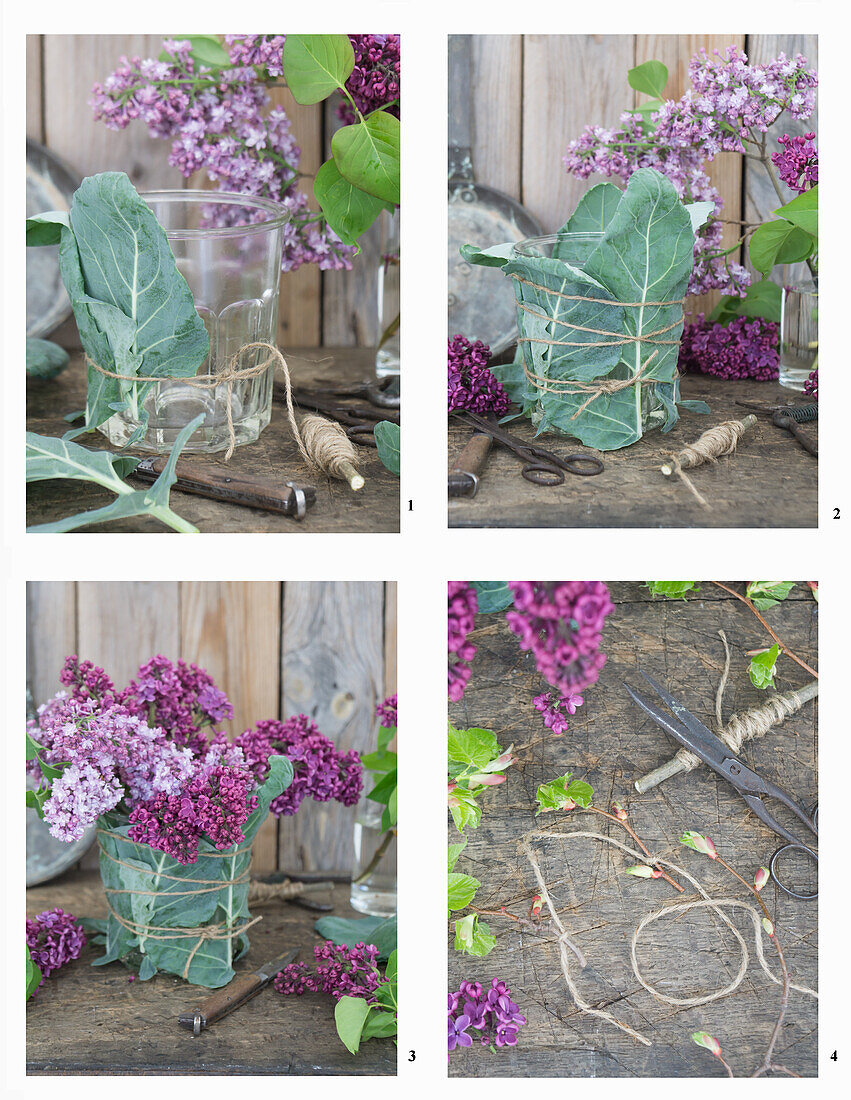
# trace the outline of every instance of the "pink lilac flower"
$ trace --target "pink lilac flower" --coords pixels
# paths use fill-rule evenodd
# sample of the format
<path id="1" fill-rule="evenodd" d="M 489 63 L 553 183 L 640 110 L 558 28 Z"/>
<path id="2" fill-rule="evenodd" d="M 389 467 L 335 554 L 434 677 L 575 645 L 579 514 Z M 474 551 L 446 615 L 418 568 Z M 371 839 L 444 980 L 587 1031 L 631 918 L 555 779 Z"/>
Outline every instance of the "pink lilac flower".
<path id="1" fill-rule="evenodd" d="M 818 368 L 815 368 L 808 376 L 804 384 L 803 393 L 806 396 L 811 397 L 813 401 L 818 402 Z"/>
<path id="2" fill-rule="evenodd" d="M 695 264 L 687 292 L 697 295 L 715 289 L 739 296 L 750 281 L 750 273 L 723 254 L 721 212 L 723 203 L 719 192 L 712 185 L 704 165 L 723 151 L 744 152 L 765 134 L 784 110 L 796 119 L 805 119 L 814 112 L 817 77 L 800 54 L 789 60 L 784 54 L 765 64 L 749 64 L 746 55 L 733 45 L 721 55 L 716 49 L 711 57 L 702 49 L 692 59 L 688 68 L 692 85 L 679 100 L 668 100 L 645 122 L 640 115 L 629 111 L 622 114 L 618 127 L 587 126 L 579 138 L 569 143 L 564 162 L 567 171 L 584 180 L 597 173 L 627 181 L 638 167 L 651 167 L 668 177 L 684 202 L 713 201 L 716 217 L 697 232 L 695 244 Z"/>
<path id="3" fill-rule="evenodd" d="M 383 703 L 379 704 L 376 708 L 376 716 L 381 726 L 385 728 L 397 728 L 397 695 L 395 694 L 384 699 Z"/>
<path id="4" fill-rule="evenodd" d="M 471 1047 L 473 1038 L 468 1031 L 477 1031 L 482 1046 L 516 1046 L 519 1029 L 528 1021 L 511 998 L 508 983 L 494 978 L 486 991 L 481 983 L 461 982 L 458 990 L 448 995 L 448 1048 L 450 1052 L 458 1047 Z"/>
<path id="5" fill-rule="evenodd" d="M 818 184 L 818 150 L 814 143 L 816 136 L 813 131 L 800 136 L 782 135 L 777 141 L 783 148 L 782 152 L 772 154 L 771 160 L 778 169 L 778 173 L 782 181 L 794 191 L 801 194 Z"/>
<path id="6" fill-rule="evenodd" d="M 357 751 L 339 752 L 331 740 L 323 736 L 316 725 L 306 715 L 296 715 L 284 721 L 266 720 L 258 722 L 254 729 L 246 731 L 233 742 L 243 751 L 246 762 L 258 782 L 262 782 L 268 772 L 268 757 L 278 754 L 286 756 L 292 765 L 294 772 L 292 784 L 270 804 L 270 811 L 277 816 L 289 816 L 295 813 L 306 796 L 321 802 L 336 800 L 347 806 L 356 805 L 362 789 L 362 768 Z"/>
<path id="7" fill-rule="evenodd" d="M 377 966 L 378 948 L 359 941 L 352 949 L 345 945 L 334 945 L 331 940 L 314 947 L 315 971 L 312 975 L 304 963 L 289 964 L 274 978 L 274 988 L 284 995 L 302 995 L 307 992 L 319 992 L 331 995 L 336 1002 L 344 996 L 361 998 L 370 1003 L 375 1003 L 377 989 L 385 982 Z"/>
<path id="8" fill-rule="evenodd" d="M 26 942 L 33 962 L 38 966 L 42 976 L 39 986 L 54 972 L 71 961 L 79 957 L 87 941 L 85 934 L 72 915 L 64 912 L 61 908 L 54 908 L 26 920 Z"/>
<path id="9" fill-rule="evenodd" d="M 461 335 L 456 335 L 448 341 L 448 411 L 471 411 L 483 416 L 501 416 L 508 412 L 510 400 L 502 385 L 488 368 L 490 348 L 480 341 L 472 343 Z"/>
<path id="10" fill-rule="evenodd" d="M 148 727 L 145 721 L 131 714 L 120 704 L 103 705 L 90 698 L 67 697 L 39 708 L 37 719 L 28 724 L 28 733 L 41 748 L 40 755 L 46 765 L 67 765 L 61 775 L 52 782 L 51 794 L 44 806 L 44 816 L 53 836 L 63 841 L 75 841 L 103 813 L 115 807 L 124 799 L 131 801 L 150 798 L 158 793 L 175 794 L 193 770 L 192 752 L 169 741 L 161 729 Z"/>
<path id="11" fill-rule="evenodd" d="M 355 66 L 345 86 L 361 113 L 365 115 L 384 106 L 390 114 L 399 117 L 399 105 L 386 106 L 400 97 L 400 35 L 349 35 L 355 58 Z M 355 116 L 349 103 L 344 100 L 337 108 L 338 117 L 347 124 L 355 122 Z"/>
<path id="12" fill-rule="evenodd" d="M 262 82 L 263 74 L 275 75 L 279 70 L 276 36 L 228 36 L 226 43 L 234 68 L 214 71 L 195 62 L 189 41 L 167 41 L 168 62 L 121 57 L 116 70 L 104 81 L 94 85 L 91 102 L 95 117 L 111 129 L 121 130 L 137 119 L 143 120 L 152 136 L 172 141 L 169 163 L 187 177 L 202 169 L 223 190 L 269 198 L 279 202 L 291 215 L 283 233 L 282 269 L 290 272 L 305 263 L 315 263 L 323 270 L 350 269 L 355 248 L 343 245 L 335 233 L 309 211 L 307 196 L 298 188 L 300 149 L 291 132 L 291 122 L 282 107 L 269 108 L 270 98 Z M 267 216 L 211 205 L 211 224 L 228 225 Z"/>
<path id="13" fill-rule="evenodd" d="M 779 327 L 775 322 L 762 318 L 737 317 L 727 325 L 707 322 L 702 314 L 698 314 L 696 320 L 684 327 L 679 353 L 678 368 L 681 373 L 700 373 L 730 379 L 753 379 L 765 381 L 778 379 L 779 373 Z"/>
<path id="14" fill-rule="evenodd" d="M 451 701 L 458 702 L 463 696 L 472 672 L 470 664 L 476 652 L 476 647 L 467 641 L 468 635 L 473 631 L 478 604 L 477 591 L 467 582 L 448 582 L 448 694 Z"/>
<path id="15" fill-rule="evenodd" d="M 207 672 L 196 665 L 179 661 L 175 664 L 162 655 L 157 655 L 140 667 L 138 674 L 118 696 L 121 703 L 132 713 L 165 730 L 168 736 L 179 745 L 189 747 L 196 753 L 206 752 L 209 737 L 202 731 L 207 727 L 233 718 L 233 708 L 224 692 L 220 690 Z"/>
<path id="16" fill-rule="evenodd" d="M 598 650 L 605 618 L 615 610 L 604 582 L 507 582 L 514 595 L 513 609 L 506 612 L 506 623 L 519 640 L 520 649 L 533 652 L 539 674 L 559 693 L 555 700 L 546 693 L 535 698 L 534 705 L 544 716 L 544 725 L 559 736 L 567 727 L 565 714 L 572 714 L 584 701 L 580 692 L 597 680 L 607 657 Z"/>

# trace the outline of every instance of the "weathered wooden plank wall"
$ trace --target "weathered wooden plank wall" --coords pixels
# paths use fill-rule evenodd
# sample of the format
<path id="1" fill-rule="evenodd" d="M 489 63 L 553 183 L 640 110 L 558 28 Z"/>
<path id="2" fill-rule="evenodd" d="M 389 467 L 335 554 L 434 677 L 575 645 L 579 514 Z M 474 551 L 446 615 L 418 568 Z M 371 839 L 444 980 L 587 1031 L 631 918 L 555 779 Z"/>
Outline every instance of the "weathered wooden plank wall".
<path id="1" fill-rule="evenodd" d="M 233 736 L 262 719 L 305 713 L 342 749 L 366 752 L 374 746 L 374 705 L 396 690 L 396 584 L 370 582 L 33 582 L 28 585 L 28 681 L 37 704 L 59 690 L 58 674 L 65 656 L 74 652 L 101 665 L 117 683 L 125 684 L 143 662 L 158 653 L 204 666 L 229 695 L 235 710 L 234 720 L 222 726 Z M 350 866 L 354 809 L 306 800 L 295 817 L 268 820 L 255 842 L 255 870 L 322 871 L 345 872 Z"/>
<path id="2" fill-rule="evenodd" d="M 162 35 L 32 35 L 27 37 L 27 135 L 52 149 L 81 175 L 106 170 L 124 170 L 139 190 L 209 186 L 201 172 L 188 181 L 168 163 L 170 142 L 150 137 L 144 124 L 136 122 L 123 131 L 114 131 L 93 120 L 89 104 L 92 85 L 112 72 L 120 55 L 156 57 L 161 49 Z M 284 347 L 373 346 L 377 340 L 377 261 L 380 237 L 378 225 L 364 239 L 362 254 L 355 259 L 352 272 L 321 273 L 315 265 L 305 265 L 296 272 L 282 274 L 279 313 L 279 341 Z M 272 102 L 285 106 L 302 151 L 300 167 L 305 176 L 301 185 L 312 197 L 312 177 L 328 153 L 331 134 L 338 124 L 332 106 L 298 107 L 287 89 L 270 89 Z M 70 342 L 75 339 L 74 324 L 68 324 L 53 338 Z"/>
<path id="3" fill-rule="evenodd" d="M 473 36 L 471 116 L 474 165 L 478 181 L 503 191 L 523 203 L 541 222 L 546 233 L 558 229 L 583 193 L 603 177 L 580 180 L 566 174 L 562 161 L 567 145 L 589 123 L 616 127 L 620 114 L 645 99 L 628 88 L 627 70 L 653 57 L 666 63 L 670 72 L 666 95 L 677 99 L 688 86 L 688 61 L 699 48 L 722 49 L 731 43 L 746 49 L 751 60 L 764 61 L 783 51 L 790 55 L 801 51 L 813 66 L 818 64 L 816 35 L 715 35 L 579 35 Z M 763 217 L 779 203 L 762 167 L 733 154 L 721 154 L 710 167 L 710 176 L 725 200 L 725 218 L 746 220 L 756 213 Z M 816 119 L 800 125 L 783 117 L 773 137 L 817 127 Z M 725 227 L 725 247 L 731 247 L 739 237 L 736 225 Z M 696 299 L 691 310 L 710 309 L 718 296 Z"/>

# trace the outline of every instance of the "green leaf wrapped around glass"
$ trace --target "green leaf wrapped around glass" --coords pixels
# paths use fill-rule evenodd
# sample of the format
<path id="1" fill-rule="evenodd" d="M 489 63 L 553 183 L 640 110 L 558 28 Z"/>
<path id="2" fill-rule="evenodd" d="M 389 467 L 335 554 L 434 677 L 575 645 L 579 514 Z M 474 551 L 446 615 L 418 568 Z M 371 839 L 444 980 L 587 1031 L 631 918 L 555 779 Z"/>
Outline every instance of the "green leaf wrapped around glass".
<path id="1" fill-rule="evenodd" d="M 465 245 L 461 251 L 468 262 L 500 267 L 514 283 L 520 336 L 514 365 L 492 368 L 523 415 L 530 417 L 539 435 L 549 431 L 572 436 L 601 451 L 628 447 L 654 426 L 668 432 L 679 418 L 678 349 L 683 326 L 683 303 L 693 265 L 695 233 L 712 211 L 712 203 L 682 204 L 672 183 L 654 169 L 645 168 L 634 171 L 624 192 L 610 182 L 596 185 L 583 196 L 571 217 L 557 234 L 484 250 Z"/>

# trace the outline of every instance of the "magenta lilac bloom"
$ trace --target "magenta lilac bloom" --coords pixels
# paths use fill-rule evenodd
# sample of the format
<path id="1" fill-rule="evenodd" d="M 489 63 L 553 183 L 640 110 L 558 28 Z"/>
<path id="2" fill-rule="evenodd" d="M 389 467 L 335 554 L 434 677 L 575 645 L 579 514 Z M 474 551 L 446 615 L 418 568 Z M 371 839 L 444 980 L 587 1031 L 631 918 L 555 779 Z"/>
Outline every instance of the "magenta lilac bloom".
<path id="1" fill-rule="evenodd" d="M 488 988 L 477 982 L 461 982 L 458 990 L 448 995 L 448 1048 L 450 1052 L 459 1047 L 470 1048 L 473 1040 L 469 1030 L 476 1031 L 482 1046 L 516 1046 L 519 1029 L 528 1022 L 517 1006 L 511 999 L 511 991 L 507 983 L 494 978 Z"/>
<path id="2" fill-rule="evenodd" d="M 475 589 L 467 582 L 448 582 L 448 694 L 451 701 L 458 702 L 463 696 L 472 671 L 469 665 L 476 653 L 476 647 L 466 639 L 474 628 L 475 618 L 478 607 L 478 599 Z"/>
<path id="3" fill-rule="evenodd" d="M 733 45 L 720 54 L 716 49 L 711 57 L 702 49 L 692 59 L 688 68 L 692 85 L 679 100 L 667 100 L 651 117 L 653 132 L 646 132 L 640 115 L 628 111 L 621 115 L 618 127 L 587 126 L 579 138 L 569 143 L 564 163 L 568 172 L 584 180 L 597 173 L 627 181 L 638 167 L 651 167 L 668 177 L 684 202 L 712 201 L 719 216 L 724 205 L 704 166 L 724 150 L 742 153 L 765 133 L 784 110 L 794 119 L 808 119 L 815 107 L 817 76 L 800 53 L 790 60 L 784 53 L 764 64 L 749 64 L 746 55 Z M 722 223 L 717 216 L 696 234 L 695 264 L 687 292 L 693 295 L 717 288 L 728 294 L 741 294 L 752 278 L 746 270 L 723 255 Z"/>
<path id="4" fill-rule="evenodd" d="M 503 416 L 509 411 L 510 400 L 502 385 L 488 368 L 490 348 L 480 341 L 472 343 L 461 335 L 456 335 L 448 341 L 448 411 L 471 411 L 483 416 Z"/>
<path id="5" fill-rule="evenodd" d="M 306 715 L 296 715 L 284 721 L 274 720 L 259 721 L 253 730 L 247 730 L 234 742 L 242 751 L 258 782 L 262 782 L 267 774 L 269 756 L 281 754 L 288 758 L 294 769 L 292 784 L 270 804 L 270 811 L 277 816 L 288 816 L 295 814 L 304 798 L 309 797 L 321 802 L 336 800 L 347 806 L 356 805 L 362 789 L 362 768 L 358 754 L 354 750 L 344 753 L 339 751 L 330 739 L 322 735 L 317 726 Z"/>
<path id="6" fill-rule="evenodd" d="M 31 957 L 41 972 L 42 978 L 39 986 L 54 972 L 71 961 L 79 957 L 87 941 L 85 934 L 72 915 L 64 912 L 61 908 L 54 908 L 26 920 L 26 941 Z"/>
<path id="7" fill-rule="evenodd" d="M 804 396 L 811 397 L 813 401 L 818 402 L 818 368 L 815 368 L 809 375 L 804 384 L 803 392 Z"/>
<path id="8" fill-rule="evenodd" d="M 359 111 L 364 115 L 386 106 L 389 113 L 399 118 L 399 103 L 392 103 L 400 96 L 400 35 L 349 35 L 355 58 L 355 66 L 346 84 L 346 89 L 351 95 Z M 355 116 L 349 103 L 344 99 L 337 109 L 338 117 L 347 124 L 355 123 Z"/>
<path id="9" fill-rule="evenodd" d="M 290 964 L 274 978 L 274 988 L 284 995 L 302 995 L 308 992 L 319 992 L 331 995 L 336 1002 L 344 996 L 361 998 L 372 1004 L 375 1000 L 376 992 L 385 981 L 377 968 L 378 948 L 359 941 L 352 949 L 345 945 L 335 946 L 331 940 L 314 947 L 315 971 L 311 972 L 303 962 Z"/>
<path id="10" fill-rule="evenodd" d="M 520 648 L 533 653 L 539 673 L 559 694 L 554 698 L 548 693 L 536 697 L 533 704 L 544 716 L 544 725 L 558 736 L 567 729 L 566 714 L 572 714 L 583 703 L 582 690 L 597 681 L 607 657 L 598 650 L 605 618 L 615 610 L 604 582 L 507 582 L 514 595 L 513 609 L 506 612 L 506 623 L 519 640 Z"/>
<path id="11" fill-rule="evenodd" d="M 777 141 L 783 148 L 782 152 L 772 154 L 771 160 L 777 168 L 780 178 L 792 190 L 798 193 L 803 193 L 818 184 L 818 150 L 814 143 L 816 136 L 813 131 L 800 136 L 782 135 Z"/>
<path id="12" fill-rule="evenodd" d="M 754 379 L 763 381 L 776 380 L 779 375 L 779 327 L 775 322 L 762 318 L 737 317 L 726 325 L 706 321 L 703 314 L 698 314 L 696 320 L 684 327 L 679 353 L 678 368 L 681 373 L 700 373 L 728 379 Z"/>
<path id="13" fill-rule="evenodd" d="M 388 697 L 380 704 L 376 708 L 376 716 L 381 726 L 385 728 L 397 728 L 397 694 Z"/>

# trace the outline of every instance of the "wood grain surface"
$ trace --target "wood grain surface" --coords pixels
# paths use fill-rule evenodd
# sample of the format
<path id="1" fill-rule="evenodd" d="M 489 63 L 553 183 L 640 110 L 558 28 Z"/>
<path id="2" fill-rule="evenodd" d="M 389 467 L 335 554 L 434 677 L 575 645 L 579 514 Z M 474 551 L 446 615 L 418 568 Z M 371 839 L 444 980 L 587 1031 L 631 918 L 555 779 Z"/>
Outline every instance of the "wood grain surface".
<path id="1" fill-rule="evenodd" d="M 359 468 L 366 480 L 365 488 L 354 494 L 346 482 L 330 479 L 308 468 L 301 458 L 287 422 L 285 408 L 275 400 L 271 422 L 254 444 L 237 448 L 227 467 L 222 453 L 204 459 L 223 473 L 232 472 L 267 478 L 276 485 L 288 480 L 315 486 L 317 498 L 303 520 L 172 491 L 172 508 L 198 527 L 201 532 L 260 532 L 297 534 L 319 532 L 395 532 L 399 530 L 399 478 L 385 470 L 374 448 L 358 447 Z M 69 429 L 64 414 L 84 407 L 86 386 L 84 365 L 78 352 L 64 373 L 49 383 L 28 378 L 28 430 L 45 435 L 61 436 Z M 298 349 L 286 354 L 294 385 L 322 388 L 336 379 L 355 384 L 374 377 L 373 353 L 365 348 Z M 115 497 L 94 485 L 69 481 L 36 482 L 28 486 L 28 525 L 53 521 L 73 513 L 103 506 Z M 90 531 L 171 533 L 160 523 L 145 516 L 86 528 Z M 98 432 L 80 442 L 94 449 L 110 449 L 106 441 Z"/>
<path id="2" fill-rule="evenodd" d="M 120 962 L 96 968 L 90 965 L 103 951 L 89 943 L 80 958 L 50 978 L 27 1007 L 27 1072 L 31 1075 L 318 1075 L 391 1075 L 396 1073 L 396 1049 L 391 1039 L 369 1040 L 354 1057 L 345 1049 L 336 1034 L 332 999 L 322 994 L 282 997 L 270 985 L 245 1005 L 195 1038 L 176 1022 L 181 1013 L 192 1010 L 208 991 L 163 973 L 146 982 L 138 981 Z M 250 953 L 236 965 L 239 973 L 251 972 L 292 947 L 301 947 L 299 961 L 312 962 L 312 945 L 321 941 L 312 929 L 318 914 L 290 904 L 279 903 L 260 908 L 264 918 L 250 930 Z M 56 881 L 27 891 L 27 916 L 57 905 L 77 916 L 104 917 L 107 911 L 98 872 L 70 873 Z M 334 915 L 350 918 L 361 916 L 348 906 L 348 884 L 333 887 Z"/>
<path id="3" fill-rule="evenodd" d="M 168 162 L 171 142 L 150 136 L 146 126 L 138 121 L 118 132 L 95 120 L 89 103 L 94 82 L 102 82 L 116 67 L 120 56 L 156 58 L 162 49 L 162 36 L 152 35 L 27 35 L 27 134 L 65 159 L 82 176 L 105 170 L 124 170 L 139 190 L 213 186 L 201 171 L 188 180 Z M 317 347 L 326 344 L 375 347 L 377 258 L 380 230 L 376 224 L 363 238 L 363 253 L 354 259 L 352 272 L 320 272 L 317 266 L 309 263 L 295 272 L 282 274 L 279 307 L 279 340 L 283 346 Z M 301 152 L 299 186 L 309 197 L 310 209 L 317 209 L 313 196 L 313 177 L 326 155 L 332 133 L 341 125 L 335 113 L 336 102 L 325 111 L 322 106 L 298 106 L 286 88 L 269 88 L 270 102 L 285 107 Z M 74 332 L 70 322 L 59 331 L 60 343 Z"/>
<path id="4" fill-rule="evenodd" d="M 33 581 L 28 584 L 28 682 L 38 705 L 60 690 L 59 675 L 65 656 L 75 653 L 104 667 L 116 684 L 123 687 L 151 657 L 158 653 L 204 666 L 229 697 L 235 712 L 233 721 L 217 726 L 232 737 L 262 720 L 307 713 L 341 750 L 371 751 L 375 746 L 374 707 L 396 688 L 396 591 L 393 582 L 180 581 L 72 582 Z M 357 808 L 306 799 L 295 816 L 265 821 L 253 846 L 253 869 L 258 873 L 270 871 L 346 873 L 352 866 L 352 832 Z M 82 865 L 96 868 L 97 855 L 90 850 Z"/>
<path id="5" fill-rule="evenodd" d="M 602 647 L 609 659 L 563 737 L 546 733 L 531 700 L 544 689 L 531 654 L 521 652 L 501 613 L 478 616 L 471 640 L 478 648 L 464 700 L 449 707 L 455 726 L 493 729 L 503 747 L 514 744 L 518 763 L 507 771 L 507 783 L 482 796 L 483 818 L 455 868 L 482 881 L 474 904 L 526 916 L 537 886 L 517 841 L 536 826 L 534 798 L 538 785 L 568 771 L 595 787 L 594 804 L 604 808 L 615 798 L 626 806 L 631 824 L 652 851 L 680 865 L 703 882 L 712 896 L 748 899 L 749 893 L 716 864 L 676 842 L 685 829 L 709 834 L 720 854 L 748 879 L 781 843 L 748 809 L 729 785 L 703 767 L 638 797 L 632 782 L 673 755 L 674 742 L 630 702 L 622 681 L 640 685 L 639 668 L 652 673 L 710 727 L 725 657 L 718 630 L 725 630 L 733 658 L 723 704 L 724 721 L 766 699 L 747 678 L 745 651 L 763 645 L 768 637 L 750 610 L 706 582 L 698 595 L 681 602 L 654 599 L 639 584 L 610 584 L 616 611 L 606 620 Z M 456 990 L 461 980 L 505 979 L 527 1020 L 516 1045 L 492 1055 L 474 1046 L 450 1055 L 452 1076 L 724 1077 L 721 1065 L 689 1039 L 692 1031 L 705 1030 L 715 1035 L 738 1076 L 747 1076 L 759 1065 L 778 1012 L 779 988 L 767 979 L 755 959 L 750 919 L 729 912 L 748 944 L 752 961 L 737 993 L 698 1007 L 668 1006 L 637 985 L 629 960 L 629 941 L 641 917 L 668 904 L 697 897 L 689 888 L 679 896 L 666 881 L 637 879 L 623 873 L 630 860 L 608 844 L 584 840 L 540 842 L 537 851 L 553 898 L 569 934 L 588 958 L 586 970 L 573 965 L 573 976 L 588 1003 L 605 1009 L 652 1040 L 647 1047 L 603 1021 L 579 1012 L 566 989 L 554 942 L 517 928 L 505 917 L 486 917 L 497 937 L 497 947 L 484 959 L 469 959 L 449 947 L 449 987 Z M 673 997 L 689 997 L 727 985 L 737 973 L 740 955 L 729 930 L 704 910 L 650 925 L 641 941 L 639 956 L 645 978 Z M 761 773 L 793 793 L 809 810 L 818 799 L 816 705 L 810 705 L 743 751 L 744 758 Z M 762 894 L 775 922 L 794 983 L 817 987 L 817 905 L 786 897 L 770 882 Z M 817 1074 L 817 1009 L 815 1000 L 793 992 L 775 1058 L 803 1077 Z M 783 640 L 810 664 L 817 664 L 817 606 L 803 584 L 766 616 Z M 587 829 L 630 841 L 620 828 L 595 815 L 578 813 L 538 818 L 536 825 L 563 831 Z M 801 687 L 809 678 L 795 663 L 781 657 L 776 681 L 779 691 Z M 769 805 L 796 834 L 805 831 L 781 806 Z M 813 888 L 812 876 L 801 866 L 799 888 Z M 449 842 L 459 839 L 450 820 Z"/>
<path id="6" fill-rule="evenodd" d="M 449 500 L 450 527 L 590 527 L 663 528 L 670 527 L 767 528 L 818 527 L 818 462 L 789 435 L 760 414 L 757 425 L 744 437 L 736 454 L 688 472 L 695 486 L 712 507 L 705 510 L 678 478 L 666 478 L 658 471 L 667 454 L 695 441 L 705 430 L 725 420 L 740 419 L 751 410 L 735 405 L 737 399 L 769 406 L 792 401 L 793 393 L 774 383 L 724 380 L 691 374 L 681 380 L 683 398 L 705 400 L 712 410 L 709 416 L 686 412 L 667 436 L 656 429 L 625 450 L 602 453 L 583 447 L 573 439 L 548 434 L 538 441 L 557 454 L 588 453 L 601 457 L 606 470 L 592 478 L 567 475 L 563 486 L 548 488 L 532 485 L 521 476 L 522 462 L 500 445 L 492 450 L 476 497 Z M 470 429 L 449 418 L 449 467 L 470 437 Z M 518 419 L 505 426 L 514 434 L 531 442 L 535 434 L 529 421 Z M 808 437 L 817 438 L 817 422 L 801 425 Z"/>

